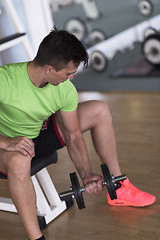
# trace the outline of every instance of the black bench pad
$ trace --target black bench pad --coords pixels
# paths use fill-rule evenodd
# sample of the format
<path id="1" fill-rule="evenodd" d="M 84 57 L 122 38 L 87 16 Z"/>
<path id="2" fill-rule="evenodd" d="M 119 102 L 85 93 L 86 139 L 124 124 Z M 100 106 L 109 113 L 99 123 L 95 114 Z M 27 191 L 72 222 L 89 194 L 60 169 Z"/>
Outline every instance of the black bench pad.
<path id="1" fill-rule="evenodd" d="M 49 165 L 57 162 L 58 158 L 57 156 L 57 152 L 56 151 L 52 154 L 44 157 L 38 158 L 33 158 L 32 162 L 31 163 L 31 176 L 35 175 L 38 172 Z M 0 173 L 0 178 L 3 179 L 7 179 L 7 176 L 3 175 L 5 174 Z"/>

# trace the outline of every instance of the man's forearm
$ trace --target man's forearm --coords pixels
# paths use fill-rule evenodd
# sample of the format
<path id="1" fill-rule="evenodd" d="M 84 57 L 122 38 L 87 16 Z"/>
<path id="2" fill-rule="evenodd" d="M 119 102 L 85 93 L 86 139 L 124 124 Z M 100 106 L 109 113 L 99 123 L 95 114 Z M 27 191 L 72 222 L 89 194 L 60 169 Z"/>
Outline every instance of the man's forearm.
<path id="1" fill-rule="evenodd" d="M 86 146 L 86 145 L 82 136 L 77 136 L 79 137 L 74 138 L 74 140 L 67 141 L 67 147 L 70 157 L 74 164 L 82 180 L 88 176 L 92 173 L 91 167 L 89 162 L 88 157 Z"/>

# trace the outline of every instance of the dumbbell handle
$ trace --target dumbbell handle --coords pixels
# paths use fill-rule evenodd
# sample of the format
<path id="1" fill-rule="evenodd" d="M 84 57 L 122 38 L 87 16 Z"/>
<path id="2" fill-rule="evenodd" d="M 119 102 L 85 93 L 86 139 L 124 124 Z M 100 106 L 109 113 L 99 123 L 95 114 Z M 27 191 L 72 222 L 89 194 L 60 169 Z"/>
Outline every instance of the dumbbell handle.
<path id="1" fill-rule="evenodd" d="M 60 193 L 60 198 L 62 199 L 66 197 L 70 196 L 74 197 L 74 193 L 72 188 L 71 186 L 70 190 Z M 126 179 L 126 175 L 120 175 L 122 176 L 113 177 L 112 175 L 112 180 L 113 184 L 116 184 L 118 182 Z M 81 193 L 82 192 L 85 192 L 85 186 L 84 186 L 80 188 Z M 105 181 L 103 182 L 102 183 L 103 186 L 107 185 L 107 182 Z"/>
<path id="2" fill-rule="evenodd" d="M 114 185 L 118 182 L 126 179 L 126 175 L 120 175 L 122 176 L 118 176 L 116 177 L 112 176 L 112 181 Z M 101 183 L 103 184 L 101 185 L 106 186 L 107 184 L 107 182 L 105 181 Z M 81 189 L 82 193 L 83 192 L 85 191 L 85 187 L 84 185 Z"/>
<path id="3" fill-rule="evenodd" d="M 112 176 L 112 182 L 113 182 L 113 184 L 114 184 L 120 181 L 122 181 L 125 180 L 127 178 L 125 174 L 115 177 Z M 106 183 L 106 182 L 105 182 Z M 106 184 L 105 185 L 106 185 Z"/>

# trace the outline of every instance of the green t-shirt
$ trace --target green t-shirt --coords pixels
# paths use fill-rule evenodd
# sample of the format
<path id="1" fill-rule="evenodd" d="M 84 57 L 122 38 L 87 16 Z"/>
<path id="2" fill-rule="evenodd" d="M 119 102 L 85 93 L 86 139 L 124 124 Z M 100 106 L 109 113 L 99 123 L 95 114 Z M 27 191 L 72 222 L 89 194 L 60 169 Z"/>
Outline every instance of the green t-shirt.
<path id="1" fill-rule="evenodd" d="M 38 136 L 44 120 L 48 118 L 52 114 L 58 110 L 65 111 L 73 111 L 77 108 L 78 100 L 78 95 L 76 90 L 73 84 L 68 80 L 56 86 L 48 83 L 44 88 L 38 88 L 32 84 L 27 73 L 27 62 L 23 63 L 9 64 L 0 66 L 0 134 L 10 137 L 25 136 L 32 139 Z"/>

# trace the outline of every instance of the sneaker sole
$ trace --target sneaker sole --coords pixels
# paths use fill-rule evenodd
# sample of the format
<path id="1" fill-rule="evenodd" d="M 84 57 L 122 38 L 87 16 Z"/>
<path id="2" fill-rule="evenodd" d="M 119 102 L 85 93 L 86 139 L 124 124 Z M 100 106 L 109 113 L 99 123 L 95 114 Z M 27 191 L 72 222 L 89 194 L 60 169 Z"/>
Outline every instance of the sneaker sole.
<path id="1" fill-rule="evenodd" d="M 138 207 L 143 207 L 148 206 L 154 204 L 156 200 L 155 201 L 151 203 L 141 204 L 137 204 L 125 201 L 114 202 L 110 203 L 108 201 L 108 205 L 115 206 L 123 206 Z M 114 201 L 113 199 L 112 201 Z"/>

